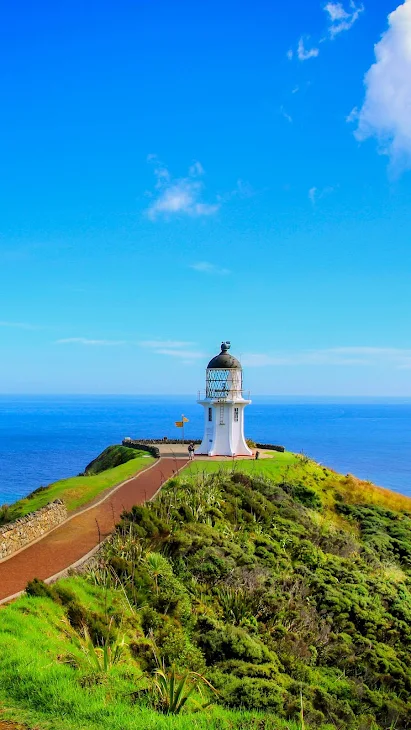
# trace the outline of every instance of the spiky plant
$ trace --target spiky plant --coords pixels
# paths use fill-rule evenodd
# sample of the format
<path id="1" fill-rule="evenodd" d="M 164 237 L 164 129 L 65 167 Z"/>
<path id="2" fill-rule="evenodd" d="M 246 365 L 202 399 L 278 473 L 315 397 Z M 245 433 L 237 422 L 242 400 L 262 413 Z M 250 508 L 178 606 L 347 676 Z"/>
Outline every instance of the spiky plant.
<path id="1" fill-rule="evenodd" d="M 186 705 L 188 701 L 196 691 L 202 696 L 202 690 L 206 687 L 211 690 L 214 694 L 219 694 L 213 686 L 202 674 L 194 671 L 187 671 L 180 675 L 174 666 L 168 669 L 166 668 L 164 659 L 160 659 L 158 652 L 153 648 L 155 660 L 157 665 L 152 674 L 147 691 L 154 696 L 154 704 L 157 710 L 165 714 L 171 714 L 176 715 L 180 713 Z M 200 702 L 196 701 L 193 709 L 196 711 L 205 709 L 210 706 L 211 701 Z"/>
<path id="2" fill-rule="evenodd" d="M 156 552 L 149 552 L 146 554 L 145 561 L 147 566 L 150 573 L 153 577 L 155 582 L 157 596 L 159 592 L 158 578 L 163 575 L 170 574 L 171 570 L 170 566 L 165 558 L 160 554 Z"/>
<path id="3" fill-rule="evenodd" d="M 81 650 L 85 656 L 92 670 L 97 673 L 105 674 L 114 666 L 120 662 L 124 654 L 125 642 L 124 637 L 110 642 L 110 631 L 100 646 L 95 646 L 91 638 L 87 627 L 83 626 L 82 636 L 74 640 L 76 644 Z"/>

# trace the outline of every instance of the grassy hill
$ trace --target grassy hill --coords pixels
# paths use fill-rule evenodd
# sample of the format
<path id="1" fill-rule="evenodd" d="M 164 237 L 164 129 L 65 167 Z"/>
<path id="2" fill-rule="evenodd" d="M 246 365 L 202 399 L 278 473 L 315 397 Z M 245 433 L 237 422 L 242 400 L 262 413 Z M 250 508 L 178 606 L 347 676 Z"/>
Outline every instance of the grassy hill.
<path id="1" fill-rule="evenodd" d="M 41 487 L 24 498 L 13 504 L 0 507 L 0 524 L 14 520 L 38 509 L 58 498 L 62 499 L 65 503 L 69 512 L 73 511 L 86 504 L 106 490 L 124 481 L 156 461 L 144 452 L 121 446 L 110 446 L 86 467 L 84 474 L 55 482 L 45 487 Z"/>
<path id="2" fill-rule="evenodd" d="M 38 727 L 74 730 L 187 730 L 193 728 L 213 730 L 279 730 L 303 728 L 374 730 L 411 728 L 411 500 L 322 467 L 305 458 L 285 453 L 259 462 L 195 463 L 165 486 L 156 501 L 128 512 L 94 565 L 82 576 L 74 576 L 49 587 L 34 581 L 27 595 L 0 612 L 0 699 L 12 715 Z M 186 679 L 180 700 L 191 687 L 193 691 L 179 714 L 170 713 L 170 696 L 182 677 Z"/>

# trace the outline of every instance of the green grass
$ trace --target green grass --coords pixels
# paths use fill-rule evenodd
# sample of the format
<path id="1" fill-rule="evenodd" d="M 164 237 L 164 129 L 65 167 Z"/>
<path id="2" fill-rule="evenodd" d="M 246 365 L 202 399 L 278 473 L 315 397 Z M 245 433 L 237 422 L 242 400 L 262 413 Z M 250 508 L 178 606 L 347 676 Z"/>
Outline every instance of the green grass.
<path id="1" fill-rule="evenodd" d="M 72 640 L 73 630 L 66 621 L 64 608 L 49 599 L 25 596 L 0 611 L 0 704 L 5 717 L 25 722 L 31 727 L 64 730 L 176 730 L 259 730 L 263 727 L 269 730 L 298 730 L 297 724 L 279 720 L 268 714 L 226 710 L 219 706 L 201 714 L 188 714 L 175 717 L 164 716 L 147 707 L 133 704 L 129 695 L 139 687 L 140 670 L 128 655 L 123 663 L 112 668 L 106 677 L 92 673 L 81 651 Z M 125 604 L 121 591 L 98 589 L 80 577 L 59 581 L 60 586 L 70 591 L 90 608 L 106 612 L 121 611 L 123 622 L 122 630 L 129 641 L 141 632 L 138 620 Z"/>
<path id="2" fill-rule="evenodd" d="M 88 503 L 107 489 L 117 485 L 131 477 L 154 462 L 155 459 L 142 452 L 135 452 L 137 456 L 123 464 L 95 475 L 85 476 L 78 476 L 60 480 L 49 485 L 44 489 L 34 494 L 17 502 L 10 507 L 10 515 L 13 520 L 37 510 L 58 498 L 62 499 L 70 512 Z"/>
<path id="3" fill-rule="evenodd" d="M 369 504 L 402 512 L 411 510 L 411 498 L 391 490 L 379 487 L 368 481 L 361 480 L 350 474 L 342 475 L 302 455 L 287 452 L 263 452 L 270 454 L 271 458 L 255 460 L 209 461 L 195 460 L 184 471 L 184 475 L 199 476 L 203 474 L 241 472 L 254 477 L 261 477 L 271 479 L 275 481 L 300 481 L 310 486 L 314 486 L 321 496 L 326 510 L 334 508 L 336 493 L 346 501 L 353 504 Z"/>
<path id="4" fill-rule="evenodd" d="M 221 471 L 240 471 L 252 475 L 259 475 L 274 478 L 285 473 L 287 467 L 297 468 L 300 463 L 299 456 L 290 452 L 268 452 L 273 455 L 271 458 L 255 460 L 251 459 L 242 459 L 221 461 L 195 460 L 187 466 L 184 472 L 186 474 L 215 473 Z"/>

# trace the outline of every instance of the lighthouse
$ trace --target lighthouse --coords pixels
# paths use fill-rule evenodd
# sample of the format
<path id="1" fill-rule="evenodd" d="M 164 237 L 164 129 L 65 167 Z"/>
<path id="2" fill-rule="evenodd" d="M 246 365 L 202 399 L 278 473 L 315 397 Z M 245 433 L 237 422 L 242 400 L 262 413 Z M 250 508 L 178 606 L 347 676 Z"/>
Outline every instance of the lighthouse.
<path id="1" fill-rule="evenodd" d="M 251 456 L 252 452 L 246 444 L 244 434 L 244 408 L 252 402 L 243 397 L 243 385 L 242 368 L 240 362 L 229 353 L 230 342 L 223 342 L 221 346 L 221 352 L 209 362 L 206 371 L 206 389 L 204 394 L 199 394 L 198 403 L 204 407 L 204 434 L 202 442 L 195 453 L 199 455 L 215 456 L 219 455 L 230 456 Z"/>

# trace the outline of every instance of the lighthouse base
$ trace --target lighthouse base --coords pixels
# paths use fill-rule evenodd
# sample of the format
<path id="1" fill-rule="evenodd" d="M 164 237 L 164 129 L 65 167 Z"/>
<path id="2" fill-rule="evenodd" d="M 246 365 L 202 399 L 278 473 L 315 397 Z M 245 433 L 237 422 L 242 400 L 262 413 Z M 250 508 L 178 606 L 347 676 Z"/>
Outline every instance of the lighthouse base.
<path id="1" fill-rule="evenodd" d="M 205 399 L 197 402 L 204 406 L 205 418 L 205 426 L 203 439 L 195 454 L 204 456 L 251 457 L 253 453 L 246 443 L 244 435 L 244 409 L 251 401 L 242 399 L 224 400 Z"/>

